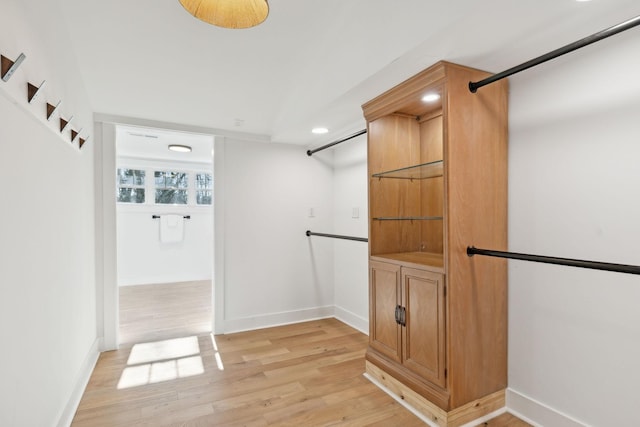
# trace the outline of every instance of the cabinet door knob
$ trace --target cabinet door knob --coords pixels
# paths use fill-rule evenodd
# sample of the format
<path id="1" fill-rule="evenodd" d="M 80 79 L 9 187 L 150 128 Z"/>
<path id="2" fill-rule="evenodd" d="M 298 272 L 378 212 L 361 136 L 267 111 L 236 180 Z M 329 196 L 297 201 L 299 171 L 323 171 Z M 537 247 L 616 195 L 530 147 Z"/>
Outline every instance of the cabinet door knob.
<path id="1" fill-rule="evenodd" d="M 397 324 L 401 324 L 401 308 L 403 308 L 399 305 L 397 305 L 395 309 L 395 320 Z"/>

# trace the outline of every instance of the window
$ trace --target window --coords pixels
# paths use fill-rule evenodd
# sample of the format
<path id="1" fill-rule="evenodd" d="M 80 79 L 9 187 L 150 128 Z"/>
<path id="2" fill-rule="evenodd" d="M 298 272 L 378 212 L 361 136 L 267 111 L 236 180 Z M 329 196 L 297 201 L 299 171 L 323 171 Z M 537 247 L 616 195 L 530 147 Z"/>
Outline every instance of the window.
<path id="1" fill-rule="evenodd" d="M 117 202 L 126 203 L 145 203 L 145 171 L 143 170 L 119 168 L 117 171 L 117 187 L 116 192 Z"/>
<path id="2" fill-rule="evenodd" d="M 154 174 L 156 191 L 155 189 L 155 203 L 160 204 L 187 204 L 188 174 L 183 172 L 163 171 L 155 171 Z"/>
<path id="3" fill-rule="evenodd" d="M 196 176 L 196 201 L 198 205 L 212 205 L 212 195 L 213 183 L 211 174 L 202 173 L 198 173 Z"/>

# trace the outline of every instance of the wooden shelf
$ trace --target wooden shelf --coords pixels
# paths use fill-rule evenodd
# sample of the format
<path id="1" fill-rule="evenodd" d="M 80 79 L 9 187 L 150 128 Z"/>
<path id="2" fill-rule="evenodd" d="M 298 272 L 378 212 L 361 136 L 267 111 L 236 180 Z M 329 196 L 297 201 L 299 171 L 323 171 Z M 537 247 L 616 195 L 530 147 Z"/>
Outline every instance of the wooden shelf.
<path id="1" fill-rule="evenodd" d="M 439 253 L 419 252 L 404 252 L 400 253 L 393 253 L 372 255 L 370 259 L 378 261 L 385 262 L 393 261 L 409 267 L 418 266 L 430 270 L 435 272 L 444 273 L 444 261 L 443 254 Z"/>
<path id="2" fill-rule="evenodd" d="M 439 216 L 412 216 L 408 217 L 375 217 L 371 218 L 374 220 L 381 221 L 394 221 L 411 220 L 409 221 L 418 220 L 443 220 L 443 217 Z"/>
<path id="3" fill-rule="evenodd" d="M 398 169 L 373 174 L 372 177 L 379 178 L 412 179 L 422 179 L 443 176 L 443 160 L 437 160 L 439 161 L 430 162 Z"/>

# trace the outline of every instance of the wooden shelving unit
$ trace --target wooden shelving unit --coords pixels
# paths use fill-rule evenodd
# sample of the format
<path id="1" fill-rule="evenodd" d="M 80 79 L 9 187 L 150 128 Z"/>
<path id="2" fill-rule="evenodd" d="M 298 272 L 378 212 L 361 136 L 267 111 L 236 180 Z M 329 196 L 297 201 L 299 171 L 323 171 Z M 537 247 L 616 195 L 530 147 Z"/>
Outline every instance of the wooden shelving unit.
<path id="1" fill-rule="evenodd" d="M 504 391 L 507 385 L 507 272 L 504 260 L 472 259 L 465 254 L 468 245 L 507 248 L 507 82 L 503 81 L 474 94 L 469 92 L 467 83 L 487 77 L 488 73 L 445 62 L 440 62 L 363 105 L 368 135 L 370 287 L 370 345 L 367 354 L 367 372 L 404 398 L 412 396 L 412 404 L 440 426 L 458 426 L 504 406 Z M 428 94 L 437 94 L 440 98 L 428 104 L 421 99 Z"/>

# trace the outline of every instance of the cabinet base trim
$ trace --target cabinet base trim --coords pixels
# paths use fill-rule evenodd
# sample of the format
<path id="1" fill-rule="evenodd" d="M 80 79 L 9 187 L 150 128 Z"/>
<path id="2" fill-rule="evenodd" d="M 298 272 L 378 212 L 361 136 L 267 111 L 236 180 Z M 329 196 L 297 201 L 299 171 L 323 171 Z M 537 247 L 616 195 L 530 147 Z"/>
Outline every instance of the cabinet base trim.
<path id="1" fill-rule="evenodd" d="M 375 384 L 391 395 L 413 413 L 433 427 L 460 427 L 480 419 L 488 415 L 505 409 L 505 390 L 499 391 L 447 412 L 429 401 L 384 371 L 366 360 L 366 376 Z"/>

